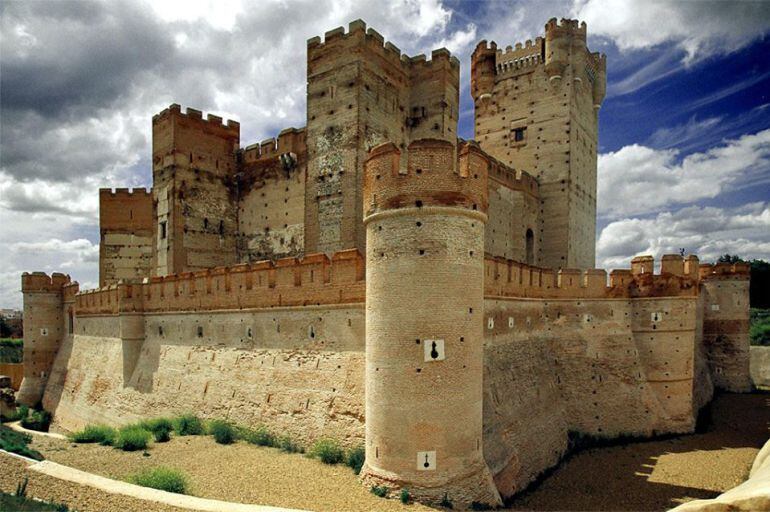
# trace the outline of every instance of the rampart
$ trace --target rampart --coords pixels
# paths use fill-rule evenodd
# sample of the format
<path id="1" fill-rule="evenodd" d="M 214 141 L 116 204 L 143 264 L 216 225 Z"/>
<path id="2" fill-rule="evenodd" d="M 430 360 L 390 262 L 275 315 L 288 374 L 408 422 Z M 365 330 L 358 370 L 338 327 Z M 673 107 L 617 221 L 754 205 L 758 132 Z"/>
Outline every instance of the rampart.
<path id="1" fill-rule="evenodd" d="M 292 258 L 223 267 L 147 279 L 141 284 L 119 283 L 109 287 L 80 293 L 76 298 L 76 311 L 79 316 L 133 312 L 236 310 L 257 308 L 358 303 L 364 300 L 364 265 L 362 256 L 355 249 L 334 254 L 330 260 L 325 254 L 309 255 L 301 259 Z"/>

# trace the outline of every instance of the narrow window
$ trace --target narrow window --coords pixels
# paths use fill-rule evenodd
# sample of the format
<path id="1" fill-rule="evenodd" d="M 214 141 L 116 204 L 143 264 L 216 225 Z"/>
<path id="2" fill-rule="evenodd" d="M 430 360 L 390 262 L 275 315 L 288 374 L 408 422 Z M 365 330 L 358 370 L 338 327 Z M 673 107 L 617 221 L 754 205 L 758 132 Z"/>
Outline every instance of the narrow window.
<path id="1" fill-rule="evenodd" d="M 514 134 L 513 138 L 515 142 L 519 142 L 524 140 L 525 136 L 525 132 L 526 128 L 522 127 L 523 128 L 517 128 L 513 130 Z"/>
<path id="2" fill-rule="evenodd" d="M 167 237 L 167 223 L 166 221 L 162 221 L 159 225 L 159 231 L 160 239 L 166 239 Z"/>
<path id="3" fill-rule="evenodd" d="M 534 265 L 534 235 L 532 229 L 527 229 L 526 234 L 526 261 L 528 265 Z"/>

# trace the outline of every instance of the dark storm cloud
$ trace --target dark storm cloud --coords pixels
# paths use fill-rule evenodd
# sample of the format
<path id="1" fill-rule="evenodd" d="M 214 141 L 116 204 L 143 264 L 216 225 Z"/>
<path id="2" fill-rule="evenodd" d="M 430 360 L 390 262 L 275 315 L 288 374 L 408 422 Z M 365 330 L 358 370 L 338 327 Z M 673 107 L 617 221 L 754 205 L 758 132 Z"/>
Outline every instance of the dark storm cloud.
<path id="1" fill-rule="evenodd" d="M 77 107 L 86 106 L 90 109 L 108 107 L 125 94 L 140 73 L 162 66 L 173 59 L 174 49 L 173 40 L 155 20 L 132 3 L 102 3 L 85 1 L 65 2 L 34 1 L 4 3 L 2 14 L 2 51 L 0 55 L 0 99 L 3 110 L 31 110 L 46 118 L 77 114 Z"/>

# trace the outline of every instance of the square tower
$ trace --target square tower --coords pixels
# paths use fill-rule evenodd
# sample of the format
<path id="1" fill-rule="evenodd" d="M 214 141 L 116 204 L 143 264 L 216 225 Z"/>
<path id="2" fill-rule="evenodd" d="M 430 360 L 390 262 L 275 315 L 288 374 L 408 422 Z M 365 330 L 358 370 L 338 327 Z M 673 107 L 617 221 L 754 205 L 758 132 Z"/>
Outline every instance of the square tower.
<path id="1" fill-rule="evenodd" d="M 305 253 L 324 252 L 328 253 L 353 248 L 363 251 L 365 246 L 362 205 L 363 165 L 370 149 L 388 140 L 404 150 L 412 140 L 424 138 L 442 139 L 456 144 L 459 95 L 459 61 L 444 49 L 434 50 L 429 61 L 424 55 L 408 57 L 359 19 L 350 23 L 348 33 L 341 27 L 326 33 L 323 42 L 320 37 L 309 39 L 307 49 L 307 142 L 308 162 L 305 195 Z"/>
<path id="2" fill-rule="evenodd" d="M 555 268 L 593 267 L 595 263 L 598 121 L 598 111 L 604 97 L 606 80 L 606 59 L 604 55 L 589 52 L 586 43 L 586 25 L 574 20 L 552 18 L 545 26 L 545 37 L 499 50 L 495 43 L 480 42 L 472 56 L 472 91 L 475 107 L 475 137 L 483 150 L 505 163 L 534 175 L 539 181 L 541 224 L 537 236 L 538 260 L 542 265 Z"/>
<path id="3" fill-rule="evenodd" d="M 153 275 L 166 275 L 237 263 L 236 243 L 238 232 L 236 204 L 237 191 L 235 186 L 236 158 L 240 141 L 240 124 L 232 120 L 224 124 L 222 118 L 210 114 L 204 120 L 200 111 L 188 107 L 183 114 L 180 105 L 174 104 L 153 117 L 153 190 L 154 226 Z"/>

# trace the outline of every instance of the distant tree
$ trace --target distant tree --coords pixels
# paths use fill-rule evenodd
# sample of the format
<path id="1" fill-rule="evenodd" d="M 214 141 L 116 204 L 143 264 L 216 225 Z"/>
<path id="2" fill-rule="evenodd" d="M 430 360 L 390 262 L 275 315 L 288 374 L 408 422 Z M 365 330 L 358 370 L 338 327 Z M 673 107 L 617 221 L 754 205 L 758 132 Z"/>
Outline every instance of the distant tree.
<path id="1" fill-rule="evenodd" d="M 720 263 L 737 263 L 744 262 L 743 258 L 742 260 L 738 255 L 731 255 L 727 253 L 718 258 L 717 262 Z"/>
<path id="2" fill-rule="evenodd" d="M 770 308 L 770 263 L 763 260 L 755 259 L 750 261 L 751 269 L 750 298 L 751 307 L 766 309 Z"/>
<path id="3" fill-rule="evenodd" d="M 11 326 L 8 323 L 4 317 L 0 316 L 0 338 L 7 338 L 11 336 L 12 332 Z"/>

